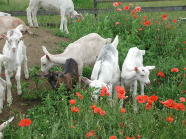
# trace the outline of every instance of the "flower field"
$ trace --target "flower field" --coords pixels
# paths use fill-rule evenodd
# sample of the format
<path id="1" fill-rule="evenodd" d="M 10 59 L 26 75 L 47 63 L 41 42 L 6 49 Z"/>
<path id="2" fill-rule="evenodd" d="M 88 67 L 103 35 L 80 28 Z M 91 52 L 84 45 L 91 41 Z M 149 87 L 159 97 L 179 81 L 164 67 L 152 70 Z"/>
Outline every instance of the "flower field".
<path id="1" fill-rule="evenodd" d="M 179 17 L 171 19 L 167 13 L 163 13 L 159 16 L 151 18 L 151 16 L 140 13 L 141 7 L 130 4 L 115 2 L 112 6 L 117 10 L 113 13 L 107 14 L 99 14 L 95 19 L 94 15 L 83 14 L 84 20 L 77 19 L 73 24 L 68 24 L 69 34 L 62 33 L 57 27 L 52 29 L 55 36 L 70 38 L 72 42 L 89 33 L 95 32 L 106 38 L 113 38 L 119 34 L 119 42 L 118 46 L 119 56 L 119 64 L 121 68 L 128 51 L 132 47 L 137 47 L 142 50 L 146 50 L 144 57 L 144 66 L 153 65 L 157 67 L 150 72 L 151 85 L 145 88 L 145 96 L 140 96 L 140 87 L 138 87 L 138 96 L 136 96 L 138 112 L 134 114 L 133 109 L 132 95 L 119 86 L 115 88 L 118 99 L 124 98 L 124 106 L 120 108 L 118 101 L 114 99 L 115 105 L 112 109 L 108 100 L 109 94 L 105 88 L 101 91 L 97 105 L 91 101 L 91 93 L 95 88 L 89 88 L 86 84 L 80 88 L 76 86 L 73 92 L 67 92 L 62 84 L 57 91 L 40 87 L 45 79 L 40 79 L 34 75 L 40 71 L 40 65 L 29 69 L 30 77 L 34 82 L 37 89 L 31 92 L 23 88 L 23 99 L 40 99 L 42 104 L 28 110 L 26 115 L 19 117 L 14 116 L 21 121 L 11 123 L 3 132 L 4 138 L 11 139 L 61 139 L 65 138 L 72 139 L 90 138 L 105 139 L 139 139 L 182 139 L 186 138 L 186 110 L 185 112 L 186 85 L 186 22 L 179 19 Z M 90 78 L 92 68 L 84 67 L 83 76 Z M 59 51 L 62 51 L 69 45 L 61 42 Z M 54 66 L 53 70 L 62 70 Z"/>

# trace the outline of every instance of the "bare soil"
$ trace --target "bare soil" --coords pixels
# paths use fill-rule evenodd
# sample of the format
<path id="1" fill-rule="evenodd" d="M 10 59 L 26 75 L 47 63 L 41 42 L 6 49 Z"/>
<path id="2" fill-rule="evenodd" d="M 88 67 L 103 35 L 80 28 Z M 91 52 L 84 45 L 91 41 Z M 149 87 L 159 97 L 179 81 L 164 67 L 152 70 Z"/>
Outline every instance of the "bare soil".
<path id="1" fill-rule="evenodd" d="M 62 42 L 69 42 L 70 40 L 66 38 L 58 37 L 54 36 L 52 31 L 47 29 L 39 28 L 31 28 L 30 31 L 35 34 L 31 35 L 26 35 L 25 44 L 27 47 L 27 48 L 28 68 L 32 68 L 33 66 L 40 65 L 40 59 L 44 54 L 42 50 L 42 45 L 46 46 L 47 50 L 52 53 L 56 53 L 57 46 L 58 48 L 59 46 L 55 43 Z M 17 118 L 21 118 L 19 117 L 24 114 L 25 115 L 27 110 L 34 107 L 36 105 L 37 105 L 41 104 L 41 100 L 25 100 L 20 96 L 17 95 L 16 89 L 13 88 L 12 90 L 13 102 L 11 106 L 7 106 L 7 103 L 5 99 L 4 104 L 3 112 L 0 115 L 0 124 L 5 120 L 11 116 L 16 116 Z M 35 89 L 35 84 L 32 80 L 32 79 L 25 80 L 24 78 L 24 74 L 22 73 L 21 79 L 24 83 L 24 81 L 31 83 L 30 84 L 28 89 L 31 90 L 31 91 Z M 2 54 L 2 50 L 5 43 L 5 41 L 4 39 L 0 39 L 0 51 Z M 46 82 L 45 81 L 44 86 L 48 87 L 48 89 L 52 89 L 51 88 L 48 82 Z M 12 85 L 15 85 L 16 83 L 14 78 L 12 78 Z M 4 72 L 3 70 L 2 73 Z"/>

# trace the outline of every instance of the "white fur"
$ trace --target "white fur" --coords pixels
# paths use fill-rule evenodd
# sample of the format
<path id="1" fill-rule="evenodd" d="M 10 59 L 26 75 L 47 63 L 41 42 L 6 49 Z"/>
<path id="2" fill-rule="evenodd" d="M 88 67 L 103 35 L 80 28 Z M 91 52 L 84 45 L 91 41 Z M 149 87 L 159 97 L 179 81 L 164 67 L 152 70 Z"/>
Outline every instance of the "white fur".
<path id="1" fill-rule="evenodd" d="M 73 43 L 69 44 L 63 53 L 55 55 L 50 54 L 44 46 L 42 47 L 45 54 L 42 58 L 41 56 L 41 70 L 42 72 L 46 72 L 51 69 L 54 65 L 60 66 L 63 64 L 65 64 L 65 62 L 68 58 L 72 58 L 76 61 L 78 65 L 79 78 L 79 82 L 80 84 L 83 67 L 84 66 L 88 66 L 94 64 L 101 49 L 104 44 L 112 42 L 110 38 L 105 39 L 103 38 L 99 35 L 95 33 L 91 33 L 81 38 Z"/>
<path id="2" fill-rule="evenodd" d="M 52 11 L 54 11 L 60 13 L 61 18 L 60 29 L 62 33 L 63 31 L 63 23 L 64 25 L 64 30 L 67 34 L 69 33 L 67 27 L 67 20 L 65 16 L 66 15 L 68 15 L 70 20 L 74 18 L 75 17 L 79 17 L 83 19 L 83 17 L 82 15 L 77 13 L 74 9 L 74 5 L 72 0 L 30 0 L 29 7 L 27 9 L 27 21 L 28 19 L 29 26 L 33 27 L 32 18 L 31 20 L 31 15 L 32 13 L 34 25 L 37 27 L 38 27 L 37 17 L 37 12 L 41 5 L 45 10 Z"/>
<path id="3" fill-rule="evenodd" d="M 15 118 L 13 116 L 12 118 L 8 120 L 0 125 L 0 139 L 4 138 L 3 137 L 2 131 L 8 124 L 9 123 Z"/>
<path id="4" fill-rule="evenodd" d="M 143 55 L 145 54 L 145 50 L 140 50 L 136 47 L 132 47 L 134 48 L 130 48 L 122 66 L 121 81 L 122 87 L 126 88 L 129 87 L 131 92 L 132 90 L 133 92 L 133 97 L 134 107 L 134 111 L 137 112 L 137 104 L 136 100 L 137 90 L 137 80 L 141 81 L 140 82 L 141 88 L 141 95 L 144 95 L 144 85 L 148 85 L 150 84 L 149 75 L 149 70 L 151 70 L 155 68 L 155 66 L 148 66 L 144 67 L 143 64 Z M 122 102 L 123 102 L 123 100 L 121 100 Z M 123 103 L 121 103 L 121 104 L 122 105 Z"/>
<path id="5" fill-rule="evenodd" d="M 109 99 L 111 102 L 111 107 L 112 105 L 112 91 L 113 86 L 117 85 L 117 84 L 119 81 L 120 75 L 120 71 L 118 63 L 118 53 L 117 46 L 119 41 L 117 35 L 112 44 L 107 44 L 103 46 L 101 50 L 97 60 L 94 66 L 91 76 L 91 80 L 88 79 L 83 77 L 83 81 L 89 84 L 90 87 L 93 87 L 98 89 L 93 92 L 93 98 L 97 103 L 97 100 L 101 92 L 101 90 L 104 86 L 107 87 L 109 94 L 110 94 Z M 115 94 L 114 97 L 116 97 Z"/>
<path id="6" fill-rule="evenodd" d="M 5 95 L 6 85 L 6 81 L 4 80 L 0 77 L 0 113 L 2 113 L 3 106 L 3 102 L 5 99 Z"/>
<path id="7" fill-rule="evenodd" d="M 23 29 L 23 25 L 22 24 L 17 27 L 17 28 L 10 30 L 7 32 L 7 36 L 3 34 L 2 37 L 4 37 L 6 40 L 5 44 L 3 48 L 3 55 L 9 57 L 9 61 L 4 61 L 5 68 L 5 72 L 7 87 L 7 102 L 8 102 L 10 106 L 12 103 L 11 86 L 12 86 L 10 79 L 14 74 L 16 72 L 15 78 L 16 78 L 17 83 L 17 87 L 18 95 L 20 95 L 22 94 L 20 81 L 21 71 L 21 66 L 24 61 L 24 68 L 25 78 L 28 79 L 29 77 L 29 75 L 27 67 L 27 63 L 26 48 L 23 41 L 21 40 L 25 37 L 23 37 L 21 32 L 19 32 Z"/>
<path id="8" fill-rule="evenodd" d="M 11 16 L 11 14 L 3 12 L 0 12 L 0 16 Z"/>

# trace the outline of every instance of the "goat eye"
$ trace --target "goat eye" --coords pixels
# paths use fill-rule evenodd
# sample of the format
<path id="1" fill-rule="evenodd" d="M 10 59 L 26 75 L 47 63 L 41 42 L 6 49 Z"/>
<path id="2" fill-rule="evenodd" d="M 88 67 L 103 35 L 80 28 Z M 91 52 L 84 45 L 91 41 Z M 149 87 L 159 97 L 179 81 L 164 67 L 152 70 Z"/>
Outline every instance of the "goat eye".
<path id="1" fill-rule="evenodd" d="M 141 77 L 144 77 L 144 75 L 141 75 Z"/>
<path id="2" fill-rule="evenodd" d="M 46 66 L 46 64 L 43 64 L 43 66 Z"/>

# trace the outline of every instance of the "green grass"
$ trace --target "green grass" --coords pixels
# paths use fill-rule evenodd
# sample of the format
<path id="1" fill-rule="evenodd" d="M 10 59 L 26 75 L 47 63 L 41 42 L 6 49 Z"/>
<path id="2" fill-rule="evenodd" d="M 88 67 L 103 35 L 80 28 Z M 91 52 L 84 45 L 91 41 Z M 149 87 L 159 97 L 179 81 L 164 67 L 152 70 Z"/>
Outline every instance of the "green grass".
<path id="1" fill-rule="evenodd" d="M 103 117 L 98 112 L 96 115 L 90 106 L 94 104 L 91 100 L 91 94 L 93 89 L 86 86 L 80 89 L 77 85 L 73 91 L 74 92 L 66 92 L 63 86 L 60 87 L 58 91 L 48 90 L 42 86 L 44 81 L 33 75 L 40 72 L 40 65 L 29 70 L 30 76 L 35 83 L 36 89 L 32 92 L 27 89 L 28 83 L 22 83 L 23 95 L 23 99 L 41 99 L 42 105 L 37 106 L 27 111 L 27 115 L 19 116 L 12 114 L 17 119 L 29 118 L 33 121 L 29 127 L 19 127 L 18 124 L 11 124 L 3 131 L 4 135 L 4 138 L 16 139 L 20 139 L 61 138 L 86 138 L 86 134 L 92 130 L 94 130 L 96 137 L 90 137 L 93 138 L 109 139 L 110 136 L 117 136 L 118 139 L 123 139 L 127 137 L 135 137 L 140 134 L 142 139 L 181 139 L 186 138 L 186 125 L 182 122 L 185 120 L 186 115 L 185 111 L 177 110 L 168 108 L 162 105 L 159 101 L 164 101 L 172 98 L 176 103 L 180 103 L 180 97 L 186 97 L 186 76 L 186 70 L 183 69 L 186 67 L 186 44 L 184 43 L 186 40 L 186 25 L 184 21 L 178 21 L 173 24 L 173 19 L 178 19 L 179 17 L 184 15 L 184 12 L 179 12 L 171 13 L 167 12 L 159 13 L 136 13 L 137 18 L 133 18 L 130 12 L 123 11 L 109 14 L 99 14 L 97 18 L 95 19 L 94 15 L 88 15 L 84 14 L 85 19 L 78 22 L 77 20 L 72 24 L 68 24 L 69 34 L 62 33 L 58 28 L 51 28 L 56 36 L 70 38 L 70 40 L 75 41 L 81 37 L 93 32 L 100 34 L 104 38 L 110 38 L 114 39 L 115 35 L 119 34 L 119 42 L 118 46 L 119 56 L 119 61 L 120 69 L 130 47 L 137 47 L 146 51 L 144 58 L 144 65 L 155 65 L 156 67 L 150 74 L 151 85 L 145 88 L 145 95 L 151 96 L 155 95 L 159 97 L 158 101 L 153 103 L 151 110 L 145 109 L 145 104 L 138 104 L 138 113 L 134 113 L 131 99 L 131 95 L 127 91 L 128 101 L 125 105 L 126 113 L 121 113 L 120 110 L 119 103 L 116 103 L 115 107 L 111 108 L 106 96 L 100 98 L 97 104 L 97 107 L 101 107 L 106 113 Z M 38 22 L 60 22 L 59 16 L 38 16 Z M 70 98 L 76 100 L 76 104 L 73 106 L 79 108 L 79 113 L 72 112 L 67 96 L 68 93 L 70 93 Z M 92 68 L 85 67 L 84 69 L 83 76 L 90 77 Z M 147 15 L 147 20 L 151 20 L 150 26 L 144 26 L 143 15 Z M 169 117 L 170 113 L 174 119 L 173 123 L 167 122 L 166 118 Z M 68 43 L 57 44 L 63 49 L 68 46 Z M 165 74 L 165 78 L 159 77 L 158 74 L 159 70 Z M 83 97 L 83 99 L 79 99 L 79 97 L 73 94 L 78 91 Z M 168 20 L 162 21 L 162 14 L 167 14 Z M 174 68 L 178 68 L 180 72 L 170 72 Z M 115 22 L 119 22 L 119 25 L 115 26 Z M 21 17 L 25 21 L 26 23 L 26 17 Z M 58 68 L 54 67 L 53 70 L 59 70 Z M 142 31 L 137 30 L 142 27 Z M 138 89 L 138 94 L 140 93 L 140 89 Z M 185 106 L 186 102 L 182 102 Z"/>

